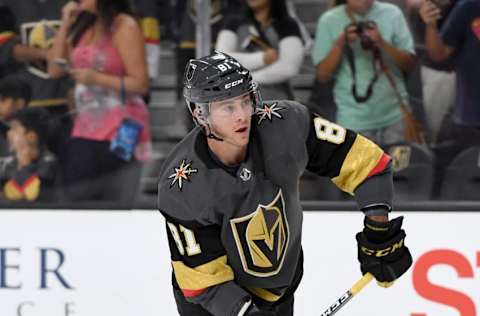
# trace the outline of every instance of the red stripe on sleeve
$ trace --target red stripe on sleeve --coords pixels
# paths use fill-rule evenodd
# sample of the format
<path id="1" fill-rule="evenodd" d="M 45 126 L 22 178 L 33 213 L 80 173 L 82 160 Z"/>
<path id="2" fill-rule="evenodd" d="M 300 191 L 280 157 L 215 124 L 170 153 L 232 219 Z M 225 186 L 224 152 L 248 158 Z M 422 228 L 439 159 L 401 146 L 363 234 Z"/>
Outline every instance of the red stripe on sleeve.
<path id="1" fill-rule="evenodd" d="M 392 158 L 388 155 L 384 153 L 383 154 L 377 165 L 371 170 L 367 177 L 367 178 L 377 174 L 383 171 L 386 167 L 391 159 Z"/>
<path id="2" fill-rule="evenodd" d="M 204 289 L 194 290 L 182 289 L 182 291 L 185 297 L 193 297 L 201 295 L 201 294 L 207 290 L 207 288 L 202 288 Z"/>

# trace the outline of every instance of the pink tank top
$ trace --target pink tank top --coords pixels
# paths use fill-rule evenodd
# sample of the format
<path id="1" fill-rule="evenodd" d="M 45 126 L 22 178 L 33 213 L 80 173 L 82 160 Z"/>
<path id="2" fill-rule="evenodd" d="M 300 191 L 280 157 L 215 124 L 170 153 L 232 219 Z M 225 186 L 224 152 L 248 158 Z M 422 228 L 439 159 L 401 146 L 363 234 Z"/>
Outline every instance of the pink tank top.
<path id="1" fill-rule="evenodd" d="M 103 141 L 110 141 L 116 136 L 117 130 L 125 118 L 133 119 L 143 126 L 139 141 L 135 151 L 135 158 L 144 161 L 151 158 L 151 142 L 148 110 L 141 96 L 132 94 L 126 94 L 124 100 L 119 91 L 95 85 L 86 85 L 77 83 L 75 87 L 75 94 L 76 114 L 72 133 L 72 137 Z M 111 36 L 107 36 L 94 43 L 86 43 L 90 33 L 87 31 L 72 52 L 72 63 L 74 68 L 91 68 L 103 73 L 114 75 L 120 77 L 125 75 L 125 69 L 118 50 L 114 47 Z"/>

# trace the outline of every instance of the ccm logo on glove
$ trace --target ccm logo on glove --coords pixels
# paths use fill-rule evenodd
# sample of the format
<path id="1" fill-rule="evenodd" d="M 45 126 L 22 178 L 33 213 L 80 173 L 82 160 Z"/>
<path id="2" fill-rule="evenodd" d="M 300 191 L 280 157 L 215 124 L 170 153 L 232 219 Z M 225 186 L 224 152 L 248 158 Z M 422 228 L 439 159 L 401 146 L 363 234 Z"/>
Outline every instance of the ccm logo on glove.
<path id="1" fill-rule="evenodd" d="M 383 257 L 393 253 L 404 246 L 404 238 L 399 241 L 399 242 L 394 244 L 390 247 L 388 247 L 384 249 L 371 249 L 367 248 L 364 246 L 361 247 L 361 251 L 368 256 Z"/>

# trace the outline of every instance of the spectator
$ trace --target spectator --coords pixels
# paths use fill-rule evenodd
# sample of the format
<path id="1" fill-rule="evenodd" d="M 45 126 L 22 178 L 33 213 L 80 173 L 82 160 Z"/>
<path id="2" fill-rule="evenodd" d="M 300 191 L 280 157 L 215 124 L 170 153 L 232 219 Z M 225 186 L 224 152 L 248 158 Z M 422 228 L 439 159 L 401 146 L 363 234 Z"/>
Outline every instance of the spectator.
<path id="1" fill-rule="evenodd" d="M 477 60 L 480 55 L 480 3 L 475 0 L 463 0 L 456 4 L 439 32 L 437 22 L 440 18 L 440 9 L 434 4 L 427 0 L 423 4 L 420 10 L 422 18 L 426 25 L 426 49 L 431 58 L 436 61 L 443 61 L 454 55 L 454 69 L 456 73 L 456 86 L 457 90 L 453 129 L 452 133 L 459 146 L 464 147 L 480 144 L 480 109 L 478 105 L 480 101 L 480 91 L 477 86 L 480 79 L 480 65 Z"/>
<path id="2" fill-rule="evenodd" d="M 0 78 L 19 71 L 22 66 L 21 63 L 38 62 L 46 59 L 46 49 L 27 46 L 20 43 L 17 33 L 16 17 L 9 6 L 3 5 L 0 4 Z"/>
<path id="3" fill-rule="evenodd" d="M 26 1 L 10 0 L 0 0 L 0 3 L 11 10 L 16 20 L 16 29 L 20 32 L 21 48 L 25 50 L 30 49 L 31 53 L 36 52 L 32 58 L 24 58 L 23 62 L 28 62 L 28 67 L 24 67 L 18 74 L 19 77 L 29 83 L 32 88 L 32 96 L 31 105 L 36 106 L 46 106 L 56 113 L 65 113 L 66 109 L 66 96 L 69 86 L 67 80 L 52 80 L 47 73 L 46 64 L 46 52 L 51 46 L 52 41 L 60 24 L 60 11 L 66 0 L 45 1 L 41 0 Z"/>
<path id="4" fill-rule="evenodd" d="M 62 10 L 62 25 L 57 33 L 49 59 L 49 73 L 55 77 L 60 77 L 68 72 L 76 81 L 75 91 L 76 113 L 71 141 L 68 150 L 64 177 L 66 181 L 66 197 L 71 200 L 114 200 L 132 201 L 135 183 L 139 178 L 137 161 L 149 160 L 151 148 L 150 138 L 149 115 L 142 97 L 148 90 L 148 78 L 144 47 L 144 42 L 140 27 L 134 17 L 128 0 L 93 0 L 67 3 Z M 54 62 L 66 57 L 73 65 L 61 67 Z M 125 179 L 130 170 L 136 170 L 134 178 Z"/>
<path id="5" fill-rule="evenodd" d="M 2 186 L 4 199 L 12 201 L 53 201 L 54 195 L 54 188 L 56 176 L 56 162 L 54 156 L 46 150 L 46 143 L 48 135 L 48 125 L 49 119 L 47 110 L 39 108 L 23 108 L 13 113 L 10 117 L 9 122 L 10 128 L 8 132 L 8 141 L 12 155 L 1 160 L 0 169 L 0 181 Z"/>
<path id="6" fill-rule="evenodd" d="M 248 69 L 252 71 L 253 80 L 260 84 L 262 95 L 265 99 L 271 99 L 275 97 L 279 99 L 294 99 L 293 92 L 288 81 L 299 72 L 303 60 L 304 50 L 300 28 L 298 24 L 289 14 L 284 0 L 247 0 L 246 15 L 227 18 L 217 38 L 217 49 L 229 54 L 235 58 Z"/>
<path id="7" fill-rule="evenodd" d="M 6 157 L 9 153 L 7 139 L 7 132 L 9 128 L 7 121 L 14 112 L 27 107 L 31 97 L 31 90 L 28 84 L 15 78 L 7 77 L 0 80 L 0 157 Z"/>
<path id="8" fill-rule="evenodd" d="M 404 103 L 407 98 L 407 94 L 403 74 L 412 70 L 415 65 L 415 56 L 412 37 L 401 10 L 395 5 L 373 0 L 347 0 L 346 3 L 340 4 L 324 13 L 319 19 L 312 56 L 314 64 L 317 65 L 317 79 L 324 83 L 334 78 L 334 97 L 337 108 L 336 118 L 340 124 L 363 134 L 381 144 L 394 143 L 404 141 L 407 130 L 402 122 L 401 102 L 395 89 Z M 394 90 L 388 78 L 377 65 L 382 59 L 396 87 Z M 358 22 L 363 22 L 361 29 Z"/>
<path id="9" fill-rule="evenodd" d="M 32 91 L 32 95 L 29 106 L 42 107 L 48 110 L 51 115 L 50 130 L 47 147 L 54 153 L 59 162 L 61 168 L 64 164 L 67 143 L 70 135 L 72 123 L 69 111 L 72 106 L 67 95 L 72 94 L 72 81 L 65 78 L 57 79 L 50 77 L 47 70 L 46 55 L 52 44 L 55 35 L 61 23 L 60 13 L 63 6 L 69 0 L 32 0 L 28 1 L 8 0 L 0 0 L 0 4 L 10 9 L 15 18 L 15 30 L 19 34 L 15 39 L 15 46 L 8 45 L 4 47 L 0 46 L 0 54 L 6 53 L 10 57 L 9 62 L 16 60 L 24 64 L 15 72 L 15 76 L 28 83 Z"/>
<path id="10" fill-rule="evenodd" d="M 480 65 L 477 60 L 480 55 L 480 3 L 476 0 L 462 0 L 457 2 L 439 31 L 437 22 L 441 17 L 439 8 L 430 1 L 425 1 L 420 10 L 421 16 L 426 25 L 425 35 L 427 52 L 434 61 L 443 61 L 453 56 L 453 64 L 456 75 L 456 100 L 453 112 L 453 121 L 449 131 L 454 143 L 448 150 L 441 151 L 436 160 L 437 176 L 436 182 L 438 187 L 442 180 L 444 170 L 456 154 L 469 147 L 480 145 L 480 91 L 477 86 L 480 79 Z M 434 195 L 439 194 L 437 189 Z"/>
<path id="11" fill-rule="evenodd" d="M 439 63 L 430 59 L 425 49 L 425 25 L 419 14 L 420 7 L 425 0 L 407 0 L 407 7 L 408 15 L 414 38 L 417 55 L 421 63 L 420 67 L 421 73 L 425 114 L 428 129 L 432 144 L 436 146 L 447 140 L 442 138 L 444 128 L 451 124 L 451 112 L 455 99 L 455 74 L 453 71 L 453 62 L 452 58 Z M 439 22 L 440 27 L 448 16 L 457 0 L 440 0 L 437 2 L 442 3 L 442 18 Z"/>

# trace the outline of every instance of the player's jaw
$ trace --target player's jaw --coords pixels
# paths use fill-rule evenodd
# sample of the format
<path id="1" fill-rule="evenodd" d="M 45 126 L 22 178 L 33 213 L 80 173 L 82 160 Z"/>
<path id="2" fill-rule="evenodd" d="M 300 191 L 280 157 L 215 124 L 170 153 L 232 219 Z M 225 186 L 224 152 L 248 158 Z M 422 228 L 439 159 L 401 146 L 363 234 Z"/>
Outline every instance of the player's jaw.
<path id="1" fill-rule="evenodd" d="M 248 117 L 245 121 L 240 123 L 236 125 L 234 125 L 232 133 L 232 139 L 234 139 L 237 144 L 241 146 L 245 146 L 248 144 L 251 126 L 251 117 Z"/>

